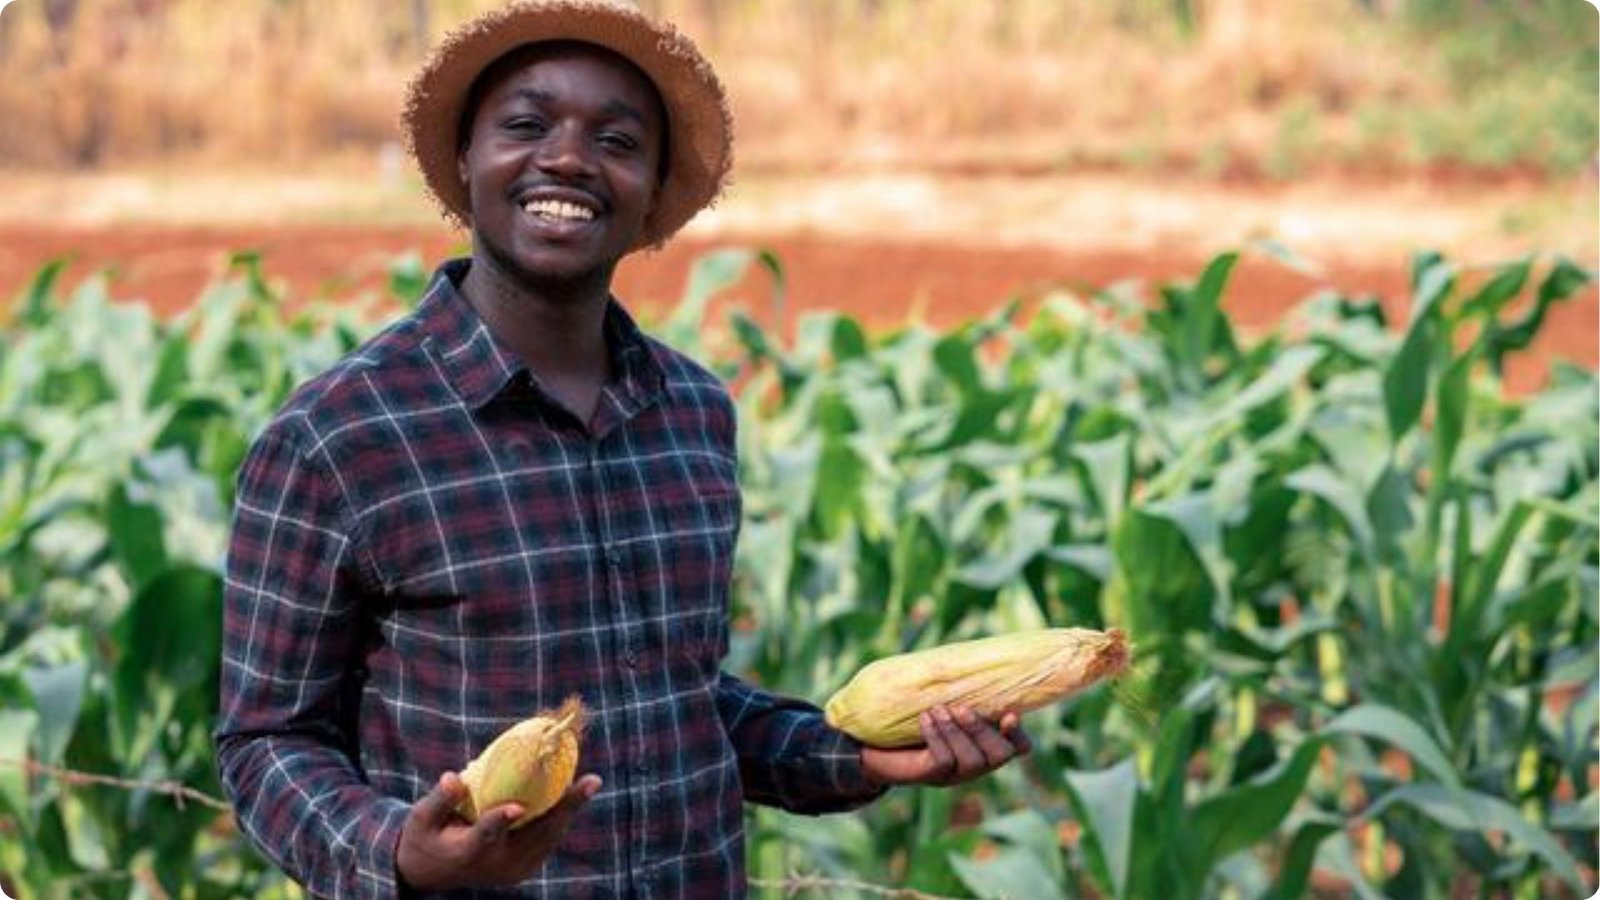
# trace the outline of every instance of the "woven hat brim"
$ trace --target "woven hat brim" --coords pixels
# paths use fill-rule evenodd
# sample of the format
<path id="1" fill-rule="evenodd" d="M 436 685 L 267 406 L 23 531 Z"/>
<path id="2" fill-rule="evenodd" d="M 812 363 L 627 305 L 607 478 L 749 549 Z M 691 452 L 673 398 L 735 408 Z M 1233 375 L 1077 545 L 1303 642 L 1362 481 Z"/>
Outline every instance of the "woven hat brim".
<path id="1" fill-rule="evenodd" d="M 470 202 L 457 167 L 458 128 L 471 84 L 485 68 L 501 56 L 523 44 L 560 40 L 580 41 L 604 47 L 630 60 L 654 82 L 669 119 L 669 166 L 658 200 L 633 249 L 657 247 L 718 197 L 727 182 L 732 163 L 732 122 L 725 92 L 713 70 L 691 41 L 669 24 L 655 22 L 637 10 L 608 0 L 530 0 L 512 3 L 485 14 L 449 33 L 432 52 L 408 85 L 402 119 L 404 133 L 429 189 L 445 217 L 463 228 L 471 228 Z"/>

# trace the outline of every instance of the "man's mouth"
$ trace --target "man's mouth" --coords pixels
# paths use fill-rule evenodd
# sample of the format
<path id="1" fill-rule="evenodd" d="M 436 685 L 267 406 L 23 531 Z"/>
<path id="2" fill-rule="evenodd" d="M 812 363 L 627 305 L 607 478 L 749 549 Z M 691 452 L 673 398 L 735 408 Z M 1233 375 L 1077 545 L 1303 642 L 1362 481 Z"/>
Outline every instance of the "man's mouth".
<path id="1" fill-rule="evenodd" d="M 597 216 L 594 209 L 572 202 L 553 199 L 533 199 L 522 206 L 525 213 L 538 220 L 557 223 L 575 223 L 592 221 Z"/>

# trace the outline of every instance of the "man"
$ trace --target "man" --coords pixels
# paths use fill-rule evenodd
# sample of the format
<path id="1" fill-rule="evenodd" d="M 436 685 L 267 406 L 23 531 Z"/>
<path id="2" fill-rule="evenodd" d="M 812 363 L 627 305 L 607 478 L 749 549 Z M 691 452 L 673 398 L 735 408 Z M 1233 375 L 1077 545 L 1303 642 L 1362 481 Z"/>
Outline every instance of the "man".
<path id="1" fill-rule="evenodd" d="M 927 746 L 891 752 L 864 747 L 828 726 L 815 706 L 769 695 L 722 672 L 732 559 L 739 518 L 734 408 L 724 387 L 702 367 L 641 333 L 608 288 L 623 255 L 662 242 L 719 193 L 730 165 L 730 123 L 720 82 L 687 39 L 624 5 L 566 0 L 513 4 L 470 23 L 443 41 L 410 87 L 405 124 L 427 184 L 448 215 L 472 229 L 472 257 L 443 264 L 418 308 L 297 392 L 253 446 L 241 470 L 228 565 L 219 763 L 242 828 L 277 864 L 317 895 L 384 898 L 408 895 L 721 898 L 743 894 L 742 801 L 814 814 L 857 808 L 896 784 L 954 784 L 991 771 L 1029 747 L 1014 715 L 995 726 L 961 710 L 940 710 L 922 723 Z M 578 694 L 589 711 L 578 778 L 555 809 L 514 831 L 515 803 L 486 811 L 471 825 L 454 813 L 466 793 L 456 772 L 506 726 Z"/>

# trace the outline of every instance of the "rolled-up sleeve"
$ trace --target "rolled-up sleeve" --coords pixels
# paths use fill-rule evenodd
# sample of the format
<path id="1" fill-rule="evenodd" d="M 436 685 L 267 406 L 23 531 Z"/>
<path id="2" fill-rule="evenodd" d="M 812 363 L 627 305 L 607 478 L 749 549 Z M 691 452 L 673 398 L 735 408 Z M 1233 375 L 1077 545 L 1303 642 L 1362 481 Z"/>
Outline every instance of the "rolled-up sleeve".
<path id="1" fill-rule="evenodd" d="M 822 711 L 813 705 L 797 699 L 770 694 L 724 672 L 718 683 L 718 709 L 725 729 L 736 752 L 746 800 L 808 815 L 847 811 L 868 804 L 888 790 L 869 781 L 861 768 L 861 743 L 827 724 Z"/>
<path id="2" fill-rule="evenodd" d="M 377 793 L 366 781 L 356 761 L 354 726 L 359 698 L 360 609 L 366 588 L 348 507 L 326 465 L 302 448 L 309 443 L 279 422 L 254 443 L 238 475 L 235 514 L 226 567 L 220 717 L 215 735 L 221 778 L 241 828 L 264 853 L 317 897 L 396 898 L 395 850 L 409 804 Z"/>

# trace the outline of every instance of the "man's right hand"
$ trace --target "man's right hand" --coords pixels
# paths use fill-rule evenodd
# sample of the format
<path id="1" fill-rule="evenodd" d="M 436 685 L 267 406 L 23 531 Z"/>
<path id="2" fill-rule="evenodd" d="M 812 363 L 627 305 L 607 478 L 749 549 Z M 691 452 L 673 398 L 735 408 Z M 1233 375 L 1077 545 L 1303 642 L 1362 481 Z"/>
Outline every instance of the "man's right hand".
<path id="1" fill-rule="evenodd" d="M 551 854 L 577 814 L 602 785 L 598 776 L 587 774 L 575 780 L 558 803 L 546 813 L 513 832 L 508 826 L 525 812 L 515 803 L 495 807 L 480 815 L 476 823 L 468 823 L 455 812 L 469 792 L 456 773 L 445 772 L 431 792 L 415 803 L 403 826 L 396 858 L 397 873 L 402 883 L 414 891 L 437 891 L 468 887 L 486 887 L 516 884 L 530 877 Z"/>

